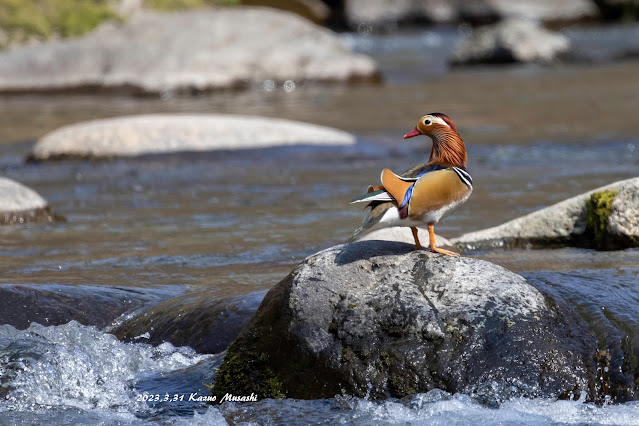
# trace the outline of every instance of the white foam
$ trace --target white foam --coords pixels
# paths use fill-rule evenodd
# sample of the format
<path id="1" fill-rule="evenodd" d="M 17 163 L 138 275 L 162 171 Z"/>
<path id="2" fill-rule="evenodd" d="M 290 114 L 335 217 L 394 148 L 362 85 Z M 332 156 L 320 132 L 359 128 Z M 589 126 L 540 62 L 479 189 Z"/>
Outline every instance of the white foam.
<path id="1" fill-rule="evenodd" d="M 113 412 L 145 413 L 151 410 L 145 402 L 139 400 L 135 385 L 136 381 L 145 375 L 167 372 L 194 365 L 209 356 L 198 354 L 190 348 L 177 348 L 169 343 L 164 343 L 157 347 L 140 343 L 127 344 L 121 342 L 114 336 L 73 321 L 65 325 L 46 327 L 35 323 L 25 330 L 21 331 L 6 325 L 0 327 L 0 358 L 3 366 L 0 370 L 1 382 L 10 389 L 0 411 L 38 412 L 44 409 L 66 409 L 95 410 Z"/>

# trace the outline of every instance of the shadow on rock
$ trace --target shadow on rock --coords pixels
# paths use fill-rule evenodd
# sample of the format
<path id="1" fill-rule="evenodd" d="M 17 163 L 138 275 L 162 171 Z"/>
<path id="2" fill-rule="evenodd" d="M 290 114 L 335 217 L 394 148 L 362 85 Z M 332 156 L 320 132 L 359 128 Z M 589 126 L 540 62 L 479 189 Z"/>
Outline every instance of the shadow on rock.
<path id="1" fill-rule="evenodd" d="M 340 246 L 344 249 L 335 256 L 335 265 L 342 266 L 358 261 L 367 260 L 377 256 L 398 255 L 406 254 L 415 251 L 415 245 L 400 242 L 396 242 L 376 240 L 369 240 L 367 241 L 355 242 L 348 245 Z"/>

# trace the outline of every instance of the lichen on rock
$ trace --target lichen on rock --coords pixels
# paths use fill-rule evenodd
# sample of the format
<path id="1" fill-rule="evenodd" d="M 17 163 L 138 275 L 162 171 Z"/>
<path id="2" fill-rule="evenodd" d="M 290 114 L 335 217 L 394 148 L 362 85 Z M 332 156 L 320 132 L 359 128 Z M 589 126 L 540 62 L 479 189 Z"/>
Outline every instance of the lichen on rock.
<path id="1" fill-rule="evenodd" d="M 619 191 L 615 190 L 606 190 L 593 193 L 586 203 L 586 215 L 585 220 L 587 232 L 592 233 L 596 249 L 601 249 L 605 247 L 608 233 L 607 228 L 608 220 L 612 210 L 612 205 Z"/>

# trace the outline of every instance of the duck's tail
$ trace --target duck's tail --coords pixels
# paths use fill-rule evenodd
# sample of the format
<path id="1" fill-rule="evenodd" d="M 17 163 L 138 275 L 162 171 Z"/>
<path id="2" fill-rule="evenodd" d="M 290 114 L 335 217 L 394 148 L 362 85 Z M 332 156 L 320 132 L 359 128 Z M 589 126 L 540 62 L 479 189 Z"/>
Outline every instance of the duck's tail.
<path id="1" fill-rule="evenodd" d="M 397 210 L 397 205 L 395 201 L 372 201 L 369 205 L 371 208 L 361 225 L 355 230 L 347 242 L 352 242 L 357 240 L 371 231 L 384 227 L 381 222 L 388 210 L 393 208 Z"/>

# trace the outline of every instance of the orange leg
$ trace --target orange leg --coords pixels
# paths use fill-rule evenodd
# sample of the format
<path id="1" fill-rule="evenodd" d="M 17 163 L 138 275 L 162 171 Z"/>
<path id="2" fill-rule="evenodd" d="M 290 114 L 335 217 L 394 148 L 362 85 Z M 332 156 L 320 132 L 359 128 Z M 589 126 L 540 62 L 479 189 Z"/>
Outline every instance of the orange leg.
<path id="1" fill-rule="evenodd" d="M 434 230 L 434 226 L 429 224 L 428 227 L 429 236 L 430 240 L 430 250 L 435 253 L 440 253 L 449 256 L 454 257 L 458 257 L 461 256 L 457 253 L 450 251 L 438 248 L 436 245 L 435 235 Z M 414 230 L 413 234 L 416 235 L 416 233 Z"/>
<path id="2" fill-rule="evenodd" d="M 414 239 L 416 247 L 416 250 L 420 250 L 423 249 L 423 248 L 420 243 L 418 236 L 418 229 L 415 227 L 411 227 L 411 229 Z"/>

